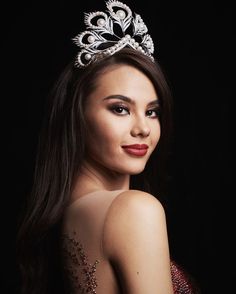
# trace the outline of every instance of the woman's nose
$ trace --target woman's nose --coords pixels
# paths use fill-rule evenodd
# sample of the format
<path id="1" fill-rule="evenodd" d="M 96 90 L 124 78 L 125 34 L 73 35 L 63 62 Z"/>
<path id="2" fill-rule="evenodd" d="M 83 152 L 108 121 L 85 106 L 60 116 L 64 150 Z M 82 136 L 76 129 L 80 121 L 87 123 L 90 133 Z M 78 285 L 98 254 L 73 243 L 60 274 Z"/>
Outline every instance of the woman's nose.
<path id="1" fill-rule="evenodd" d="M 145 137 L 149 136 L 150 132 L 150 128 L 147 121 L 146 122 L 146 118 L 136 118 L 134 122 L 131 131 L 131 135 L 135 137 L 137 136 L 141 136 Z"/>

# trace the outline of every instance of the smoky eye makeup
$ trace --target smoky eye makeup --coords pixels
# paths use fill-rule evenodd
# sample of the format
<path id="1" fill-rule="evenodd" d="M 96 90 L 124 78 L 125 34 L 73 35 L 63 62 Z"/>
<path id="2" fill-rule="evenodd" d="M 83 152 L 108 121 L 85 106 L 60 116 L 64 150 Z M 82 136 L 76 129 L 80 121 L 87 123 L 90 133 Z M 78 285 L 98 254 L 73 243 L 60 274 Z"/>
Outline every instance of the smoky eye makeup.
<path id="1" fill-rule="evenodd" d="M 104 100 L 109 101 L 107 105 L 107 109 L 115 114 L 122 116 L 123 115 L 130 114 L 132 105 L 135 105 L 135 102 L 129 98 L 125 96 L 119 95 L 111 95 L 103 99 Z M 154 118 L 159 118 L 160 114 L 160 107 L 158 99 L 155 99 L 148 103 L 144 112 L 147 117 Z"/>
<path id="2" fill-rule="evenodd" d="M 108 108 L 109 110 L 118 115 L 121 115 L 130 114 L 130 112 L 129 108 L 125 105 L 121 103 L 115 103 L 108 106 Z"/>
<path id="3" fill-rule="evenodd" d="M 155 118 L 160 116 L 160 108 L 161 107 L 157 106 L 155 107 L 154 107 L 147 109 L 146 114 L 147 116 Z"/>
<path id="4" fill-rule="evenodd" d="M 130 114 L 130 112 L 129 108 L 123 105 L 121 105 L 117 104 L 119 105 L 111 105 L 111 106 L 107 108 L 114 113 L 119 115 L 123 115 Z M 160 114 L 160 110 L 157 106 L 156 108 L 147 109 L 145 113 L 147 117 L 154 118 L 159 118 Z"/>

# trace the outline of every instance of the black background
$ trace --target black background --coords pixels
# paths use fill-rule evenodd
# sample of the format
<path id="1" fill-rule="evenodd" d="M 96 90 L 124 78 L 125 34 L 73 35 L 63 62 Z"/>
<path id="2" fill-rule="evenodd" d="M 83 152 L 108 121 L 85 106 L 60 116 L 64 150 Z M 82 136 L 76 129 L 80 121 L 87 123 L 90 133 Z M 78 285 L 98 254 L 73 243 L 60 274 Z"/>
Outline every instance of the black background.
<path id="1" fill-rule="evenodd" d="M 232 182 L 232 170 L 230 166 L 232 153 L 230 148 L 229 137 L 234 137 L 230 128 L 232 124 L 230 112 L 232 108 L 234 78 L 233 51 L 234 36 L 233 31 L 233 6 L 226 1 L 217 3 L 206 1 L 143 1 L 139 3 L 130 0 L 125 2 L 134 11 L 140 14 L 148 27 L 155 44 L 155 55 L 164 69 L 169 79 L 174 97 L 175 131 L 171 169 L 171 182 L 167 217 L 169 229 L 171 254 L 181 264 L 196 278 L 202 289 L 203 294 L 222 293 L 234 293 L 233 288 L 235 273 L 234 247 L 232 243 L 234 234 L 233 225 L 233 199 L 236 193 L 229 188 Z M 37 137 L 42 117 L 44 103 L 48 92 L 60 71 L 76 54 L 77 49 L 71 40 L 76 34 L 84 30 L 83 13 L 106 9 L 104 1 L 44 1 L 18 1 L 5 4 L 1 10 L 4 18 L 1 27 L 3 31 L 1 35 L 3 52 L 1 56 L 2 82 L 1 92 L 3 153 L 2 166 L 4 177 L 2 188 L 1 231 L 2 242 L 1 270 L 3 293 L 19 293 L 17 272 L 15 262 L 15 246 L 16 224 L 22 202 L 31 187 Z"/>

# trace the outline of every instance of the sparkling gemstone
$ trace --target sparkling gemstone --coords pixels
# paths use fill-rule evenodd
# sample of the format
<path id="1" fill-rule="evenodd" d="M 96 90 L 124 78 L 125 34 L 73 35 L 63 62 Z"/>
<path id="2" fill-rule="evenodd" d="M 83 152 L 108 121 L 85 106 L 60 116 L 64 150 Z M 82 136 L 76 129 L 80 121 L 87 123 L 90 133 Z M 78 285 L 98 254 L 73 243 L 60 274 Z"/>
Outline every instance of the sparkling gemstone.
<path id="1" fill-rule="evenodd" d="M 91 35 L 88 37 L 88 42 L 91 43 L 93 43 L 95 41 L 95 37 Z"/>
<path id="2" fill-rule="evenodd" d="M 117 17 L 121 19 L 124 19 L 126 15 L 125 16 L 125 12 L 122 10 L 118 10 L 116 13 Z"/>
<path id="3" fill-rule="evenodd" d="M 97 25 L 100 26 L 104 26 L 105 22 L 106 21 L 102 18 L 99 18 L 97 21 Z"/>
<path id="4" fill-rule="evenodd" d="M 91 54 L 87 53 L 85 56 L 86 61 L 87 60 L 90 60 L 91 58 Z"/>

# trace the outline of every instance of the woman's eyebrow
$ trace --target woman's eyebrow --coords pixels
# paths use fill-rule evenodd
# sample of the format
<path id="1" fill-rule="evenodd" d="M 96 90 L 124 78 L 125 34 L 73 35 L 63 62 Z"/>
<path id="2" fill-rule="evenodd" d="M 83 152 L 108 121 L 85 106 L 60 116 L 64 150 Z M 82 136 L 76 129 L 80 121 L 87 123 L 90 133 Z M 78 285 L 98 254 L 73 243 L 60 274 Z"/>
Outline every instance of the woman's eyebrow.
<path id="1" fill-rule="evenodd" d="M 106 97 L 102 100 L 117 99 L 127 102 L 131 104 L 135 104 L 135 101 L 128 97 L 123 95 L 110 95 Z M 148 106 L 158 106 L 159 104 L 159 100 L 157 99 L 154 100 L 148 103 Z"/>

